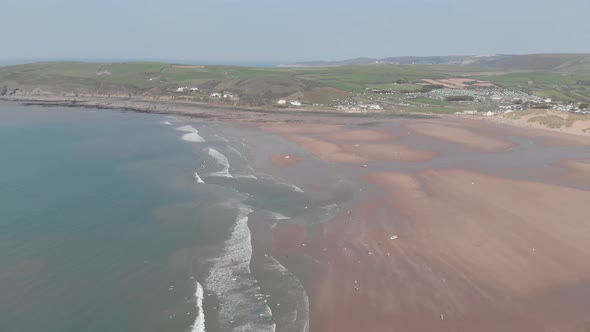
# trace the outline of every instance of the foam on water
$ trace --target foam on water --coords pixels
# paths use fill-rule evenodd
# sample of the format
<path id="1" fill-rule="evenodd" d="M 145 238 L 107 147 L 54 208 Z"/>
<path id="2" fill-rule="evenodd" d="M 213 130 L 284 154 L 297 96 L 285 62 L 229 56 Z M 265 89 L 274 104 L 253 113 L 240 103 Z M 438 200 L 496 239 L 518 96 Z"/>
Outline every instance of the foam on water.
<path id="1" fill-rule="evenodd" d="M 229 168 L 230 166 L 227 157 L 215 149 L 209 148 L 208 151 L 209 156 L 213 157 L 217 162 L 219 165 L 223 167 L 223 170 L 218 172 L 211 173 L 208 175 L 215 176 L 227 177 L 231 178 L 232 176 L 229 172 Z"/>
<path id="2" fill-rule="evenodd" d="M 185 134 L 182 136 L 182 140 L 190 142 L 199 143 L 201 143 L 206 142 L 204 138 L 203 138 L 196 132 L 192 133 L 189 133 Z"/>
<path id="3" fill-rule="evenodd" d="M 235 175 L 234 177 L 239 178 L 258 179 L 258 177 L 252 174 L 237 174 L 239 175 Z"/>
<path id="4" fill-rule="evenodd" d="M 218 138 L 219 138 L 220 141 L 224 142 L 228 142 L 230 141 L 225 138 L 216 134 L 215 136 Z"/>
<path id="5" fill-rule="evenodd" d="M 173 124 L 168 121 L 163 121 L 159 123 L 161 123 L 162 124 L 167 125 L 171 125 Z"/>
<path id="6" fill-rule="evenodd" d="M 278 179 L 271 175 L 262 173 L 261 175 L 259 172 L 259 174 L 263 179 L 270 180 L 274 182 L 279 185 L 285 186 L 291 188 L 293 192 L 305 193 L 304 192 L 302 189 L 295 185 L 290 183 L 288 183 Z"/>
<path id="7" fill-rule="evenodd" d="M 194 323 L 191 327 L 191 332 L 205 332 L 205 317 L 203 309 L 203 301 L 204 293 L 203 288 L 199 282 L 196 282 L 195 301 L 197 309 L 197 316 Z"/>
<path id="8" fill-rule="evenodd" d="M 280 274 L 280 289 L 285 292 L 288 297 L 293 303 L 290 310 L 276 318 L 277 322 L 279 322 L 282 329 L 293 331 L 309 332 L 309 302 L 307 294 L 300 280 L 294 275 L 277 260 L 273 257 L 269 255 L 264 255 L 263 261 L 267 269 L 274 270 Z"/>
<path id="9" fill-rule="evenodd" d="M 206 279 L 205 285 L 206 289 L 215 293 L 221 305 L 219 312 L 219 323 L 222 329 L 228 331 L 275 331 L 276 326 L 272 319 L 272 312 L 264 299 L 260 297 L 261 290 L 256 281 L 251 275 L 250 264 L 252 254 L 251 235 L 248 226 L 248 215 L 254 210 L 237 202 L 238 213 L 234 227 L 230 237 L 225 243 L 225 249 L 221 256 L 215 259 L 209 275 Z M 235 202 L 231 203 L 235 206 Z"/>
<path id="10" fill-rule="evenodd" d="M 188 132 L 182 136 L 182 140 L 183 140 L 196 143 L 201 143 L 206 142 L 206 140 L 198 134 L 198 130 L 193 127 L 189 125 L 185 126 L 184 126 L 176 128 L 176 130 L 184 132 Z"/>
<path id="11" fill-rule="evenodd" d="M 204 182 L 200 177 L 199 175 L 195 170 L 194 175 L 195 175 L 195 179 L 196 183 L 204 184 Z"/>
<path id="12" fill-rule="evenodd" d="M 176 128 L 176 130 L 186 132 L 192 132 L 196 131 L 196 129 L 190 125 L 186 125 L 184 126 L 183 126 Z"/>
<path id="13" fill-rule="evenodd" d="M 298 192 L 303 193 L 304 191 L 300 188 L 293 184 L 282 182 L 279 183 L 281 184 L 291 188 L 294 192 Z"/>

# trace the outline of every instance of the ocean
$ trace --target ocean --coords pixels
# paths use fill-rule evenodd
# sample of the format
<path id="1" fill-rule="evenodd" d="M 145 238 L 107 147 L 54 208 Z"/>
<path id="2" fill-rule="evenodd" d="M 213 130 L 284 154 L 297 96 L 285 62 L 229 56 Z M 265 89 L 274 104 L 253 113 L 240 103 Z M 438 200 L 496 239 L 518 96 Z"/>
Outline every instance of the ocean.
<path id="1" fill-rule="evenodd" d="M 0 328 L 2 332 L 65 331 L 306 331 L 308 327 L 308 300 L 301 281 L 266 251 L 265 245 L 253 246 L 251 229 L 254 224 L 268 231 L 279 222 L 321 222 L 333 216 L 336 207 L 349 201 L 348 188 L 340 187 L 330 195 L 316 196 L 274 174 L 264 153 L 270 139 L 284 151 L 295 151 L 298 147 L 264 133 L 230 124 L 199 121 L 170 116 L 105 110 L 27 107 L 12 103 L 0 103 Z"/>

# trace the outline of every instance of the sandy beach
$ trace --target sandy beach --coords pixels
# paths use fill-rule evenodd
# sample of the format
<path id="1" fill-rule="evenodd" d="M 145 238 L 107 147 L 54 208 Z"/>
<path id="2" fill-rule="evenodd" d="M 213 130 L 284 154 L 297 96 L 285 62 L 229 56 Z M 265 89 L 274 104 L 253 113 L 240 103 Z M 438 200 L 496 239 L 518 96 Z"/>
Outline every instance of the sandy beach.
<path id="1" fill-rule="evenodd" d="M 427 120 L 402 119 L 388 121 L 378 126 L 361 129 L 359 125 L 344 126 L 331 124 L 307 126 L 284 123 L 260 126 L 262 130 L 274 133 L 304 148 L 308 153 L 296 164 L 284 165 L 296 170 L 306 162 L 315 164 L 317 173 L 339 174 L 354 183 L 358 191 L 352 204 L 342 208 L 334 218 L 320 225 L 280 224 L 273 229 L 272 253 L 295 275 L 307 276 L 312 269 L 314 277 L 303 278 L 310 305 L 310 331 L 588 331 L 590 321 L 585 308 L 590 307 L 590 250 L 590 182 L 587 156 L 590 152 L 584 141 L 572 140 L 570 136 L 534 129 L 524 129 L 458 118 Z M 548 161 L 549 165 L 536 163 L 531 156 Z M 296 262 L 306 258 L 313 262 L 307 265 Z M 449 162 L 441 162 L 449 153 L 454 156 Z M 511 172 L 511 165 L 521 163 L 520 167 Z"/>

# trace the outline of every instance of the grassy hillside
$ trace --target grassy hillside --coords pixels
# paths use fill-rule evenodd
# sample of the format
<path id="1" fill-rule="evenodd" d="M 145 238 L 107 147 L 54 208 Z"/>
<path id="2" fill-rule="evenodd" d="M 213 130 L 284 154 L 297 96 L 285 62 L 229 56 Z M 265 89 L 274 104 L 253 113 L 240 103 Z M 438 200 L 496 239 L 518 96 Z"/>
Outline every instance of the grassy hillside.
<path id="1" fill-rule="evenodd" d="M 568 100 L 590 101 L 590 75 L 583 72 L 567 73 L 560 69 L 586 65 L 584 58 L 566 54 L 557 61 L 555 56 L 542 57 L 535 66 L 559 66 L 560 70 L 518 70 L 469 66 L 437 65 L 402 65 L 380 64 L 354 65 L 333 67 L 293 68 L 254 68 L 230 66 L 205 66 L 183 65 L 152 62 L 98 63 L 68 62 L 47 62 L 5 67 L 0 67 L 0 87 L 6 85 L 9 89 L 33 90 L 60 94 L 81 93 L 112 95 L 164 95 L 208 101 L 210 93 L 226 91 L 238 97 L 230 102 L 245 105 L 262 105 L 275 104 L 278 99 L 289 98 L 315 104 L 330 104 L 337 100 L 349 99 L 364 102 L 379 100 L 379 95 L 372 93 L 373 89 L 382 89 L 398 95 L 401 103 L 404 93 L 421 90 L 422 79 L 438 79 L 464 77 L 491 81 L 502 87 L 536 94 L 540 96 Z M 454 105 L 433 100 L 414 100 L 407 104 L 419 104 L 440 107 L 450 107 Z M 199 87 L 199 93 L 177 93 L 176 88 L 185 87 Z M 513 67 L 521 62 L 502 63 Z"/>

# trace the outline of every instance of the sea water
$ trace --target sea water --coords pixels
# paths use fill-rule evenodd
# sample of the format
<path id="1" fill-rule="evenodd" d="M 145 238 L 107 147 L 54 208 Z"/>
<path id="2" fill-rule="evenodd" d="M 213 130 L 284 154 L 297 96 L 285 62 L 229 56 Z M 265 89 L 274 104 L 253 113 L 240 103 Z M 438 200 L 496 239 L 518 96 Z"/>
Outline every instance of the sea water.
<path id="1" fill-rule="evenodd" d="M 253 215 L 281 221 L 302 218 L 320 223 L 339 201 L 329 197 L 312 197 L 295 185 L 256 170 L 245 155 L 249 143 L 240 129 L 226 124 L 197 122 L 175 117 L 103 110 L 27 107 L 11 103 L 0 103 L 0 331 L 218 331 L 305 331 L 307 327 L 307 296 L 299 280 L 275 259 L 265 255 L 253 270 L 251 235 L 248 225 Z M 266 301 L 274 295 L 273 286 L 285 302 L 281 316 L 273 311 Z M 261 285 L 257 273 L 264 273 L 269 285 Z"/>

